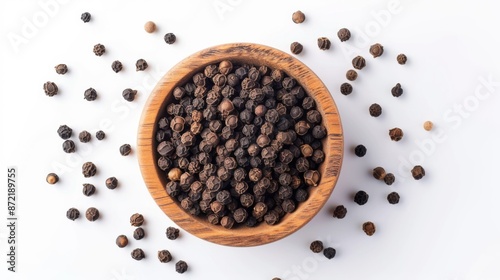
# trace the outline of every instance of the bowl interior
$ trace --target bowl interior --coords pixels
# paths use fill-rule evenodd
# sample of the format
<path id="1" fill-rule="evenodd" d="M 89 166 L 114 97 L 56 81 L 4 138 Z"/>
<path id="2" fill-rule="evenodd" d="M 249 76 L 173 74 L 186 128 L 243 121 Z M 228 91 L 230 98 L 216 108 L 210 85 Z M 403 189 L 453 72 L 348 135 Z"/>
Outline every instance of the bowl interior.
<path id="1" fill-rule="evenodd" d="M 243 43 L 236 43 L 217 46 L 203 50 L 188 57 L 175 66 L 160 80 L 147 101 L 141 118 L 138 136 L 138 153 L 141 172 L 150 193 L 162 210 L 179 226 L 191 233 L 208 241 L 223 245 L 238 246 L 252 246 L 264 244 L 281 239 L 297 230 L 313 218 L 326 202 L 334 188 L 340 172 L 343 155 L 343 136 L 340 118 L 335 104 L 327 88 L 315 74 L 300 61 L 285 53 L 270 47 L 255 44 Z M 309 197 L 305 202 L 300 203 L 294 212 L 285 215 L 277 225 L 270 226 L 263 222 L 252 228 L 242 226 L 231 229 L 226 229 L 219 225 L 213 225 L 207 222 L 205 218 L 191 215 L 183 210 L 166 192 L 164 187 L 167 182 L 165 172 L 159 169 L 156 164 L 158 157 L 156 150 L 157 143 L 155 138 L 157 127 L 156 123 L 165 113 L 165 108 L 173 99 L 171 92 L 175 87 L 184 84 L 194 74 L 210 64 L 218 63 L 223 60 L 228 60 L 238 63 L 246 63 L 256 65 L 265 65 L 274 69 L 280 69 L 295 79 L 316 102 L 317 109 L 322 115 L 328 135 L 323 141 L 323 149 L 325 153 L 325 161 L 320 166 L 321 180 L 319 186 L 310 188 Z"/>

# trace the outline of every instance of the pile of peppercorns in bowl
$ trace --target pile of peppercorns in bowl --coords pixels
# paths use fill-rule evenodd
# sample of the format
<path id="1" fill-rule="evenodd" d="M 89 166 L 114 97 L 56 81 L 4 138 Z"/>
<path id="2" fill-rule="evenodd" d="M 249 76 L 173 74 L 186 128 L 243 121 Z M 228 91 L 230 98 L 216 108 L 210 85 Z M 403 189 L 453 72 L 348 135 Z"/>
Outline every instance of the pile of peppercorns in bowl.
<path id="1" fill-rule="evenodd" d="M 228 44 L 207 49 L 188 57 L 167 73 L 154 90 L 145 106 L 139 131 L 138 144 L 139 160 L 143 176 L 150 192 L 164 212 L 181 227 L 199 237 L 220 244 L 238 246 L 250 246 L 268 243 L 284 237 L 298 229 L 314 217 L 329 197 L 337 181 L 342 160 L 343 139 L 340 118 L 336 107 L 326 87 L 310 69 L 287 54 L 269 47 L 252 44 Z"/>

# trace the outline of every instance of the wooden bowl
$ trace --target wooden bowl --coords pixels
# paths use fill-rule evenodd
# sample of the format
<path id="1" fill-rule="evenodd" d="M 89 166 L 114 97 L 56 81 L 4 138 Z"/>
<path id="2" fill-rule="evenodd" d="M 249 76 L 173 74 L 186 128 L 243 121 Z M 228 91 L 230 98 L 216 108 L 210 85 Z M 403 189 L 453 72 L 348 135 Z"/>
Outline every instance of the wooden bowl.
<path id="1" fill-rule="evenodd" d="M 212 47 L 198 52 L 186 58 L 171 69 L 157 84 L 145 105 L 140 122 L 137 147 L 140 167 L 143 178 L 151 195 L 162 210 L 180 227 L 198 237 L 214 243 L 232 246 L 254 246 L 269 243 L 280 239 L 296 231 L 312 219 L 327 201 L 336 184 L 340 172 L 343 156 L 343 135 L 340 117 L 336 106 L 327 88 L 317 76 L 304 64 L 290 55 L 276 49 L 261 45 L 246 43 L 236 43 Z M 186 212 L 165 191 L 166 179 L 165 172 L 160 170 L 157 166 L 156 139 L 157 122 L 164 112 L 166 107 L 173 99 L 171 92 L 176 86 L 184 84 L 193 74 L 210 64 L 218 63 L 223 60 L 258 65 L 264 65 L 282 70 L 295 79 L 316 102 L 318 111 L 322 114 L 324 124 L 328 134 L 323 143 L 323 147 L 325 154 L 325 160 L 320 167 L 321 178 L 319 186 L 310 188 L 308 200 L 299 204 L 296 210 L 292 213 L 286 214 L 278 224 L 271 226 L 263 222 L 252 228 L 242 226 L 231 229 L 226 229 L 219 225 L 213 225 L 207 222 L 206 218 L 194 216 Z"/>

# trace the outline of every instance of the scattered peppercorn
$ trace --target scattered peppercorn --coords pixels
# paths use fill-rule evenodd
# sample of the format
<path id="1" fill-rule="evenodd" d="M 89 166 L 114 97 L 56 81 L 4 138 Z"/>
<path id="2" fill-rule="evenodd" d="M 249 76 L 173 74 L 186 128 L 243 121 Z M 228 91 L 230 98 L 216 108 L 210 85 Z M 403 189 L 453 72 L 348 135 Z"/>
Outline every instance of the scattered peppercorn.
<path id="1" fill-rule="evenodd" d="M 171 261 L 172 260 L 172 256 L 170 252 L 167 250 L 160 250 L 162 251 L 158 251 L 158 258 L 161 263 L 167 263 Z"/>
<path id="2" fill-rule="evenodd" d="M 411 170 L 412 176 L 413 176 L 415 180 L 419 180 L 425 176 L 425 171 L 423 167 L 419 165 L 417 165 Z"/>
<path id="3" fill-rule="evenodd" d="M 366 63 L 365 59 L 361 56 L 357 56 L 352 60 L 352 64 L 355 69 L 359 70 L 363 69 L 366 65 Z"/>
<path id="4" fill-rule="evenodd" d="M 347 209 L 342 205 L 338 205 L 334 210 L 333 215 L 334 218 L 342 219 L 346 216 L 347 212 Z"/>
<path id="5" fill-rule="evenodd" d="M 143 71 L 147 69 L 148 67 L 148 63 L 143 59 L 139 59 L 138 61 L 137 59 L 136 66 L 136 71 Z"/>
<path id="6" fill-rule="evenodd" d="M 360 144 L 355 147 L 354 152 L 356 156 L 361 157 L 365 156 L 365 155 L 367 151 L 366 147 L 365 146 Z"/>
<path id="7" fill-rule="evenodd" d="M 174 227 L 168 227 L 166 230 L 166 235 L 169 240 L 176 240 L 179 236 L 179 229 L 178 229 Z"/>
<path id="8" fill-rule="evenodd" d="M 117 60 L 113 61 L 113 62 L 111 66 L 112 70 L 116 73 L 120 72 L 123 68 L 123 66 L 121 62 Z"/>
<path id="9" fill-rule="evenodd" d="M 168 44 L 172 44 L 176 42 L 176 35 L 175 35 L 172 33 L 168 33 L 164 35 L 164 41 Z"/>
<path id="10" fill-rule="evenodd" d="M 122 95 L 125 100 L 131 102 L 134 100 L 137 93 L 137 90 L 133 90 L 129 88 L 123 90 Z"/>
<path id="11" fill-rule="evenodd" d="M 131 257 L 136 260 L 141 260 L 145 258 L 145 254 L 143 250 L 139 248 L 134 249 L 131 253 Z"/>
<path id="12" fill-rule="evenodd" d="M 83 183 L 83 187 L 82 191 L 84 195 L 88 197 L 88 196 L 92 196 L 95 193 L 96 189 L 94 185 L 90 184 L 86 184 L 88 183 L 84 184 Z"/>
<path id="13" fill-rule="evenodd" d="M 379 117 L 382 113 L 382 108 L 379 104 L 375 103 L 369 107 L 369 112 L 372 117 Z"/>
<path id="14" fill-rule="evenodd" d="M 431 121 L 427 121 L 425 122 L 424 122 L 423 126 L 426 131 L 428 131 L 432 130 L 433 126 L 433 123 Z"/>
<path id="15" fill-rule="evenodd" d="M 115 189 L 118 185 L 118 180 L 114 177 L 110 177 L 106 179 L 105 184 L 108 189 Z"/>
<path id="16" fill-rule="evenodd" d="M 81 14 L 81 20 L 85 23 L 89 22 L 91 19 L 91 14 L 87 12 L 85 12 Z"/>
<path id="17" fill-rule="evenodd" d="M 101 130 L 100 130 L 96 132 L 96 138 L 99 140 L 103 140 L 105 137 L 105 133 Z"/>
<path id="18" fill-rule="evenodd" d="M 399 97 L 403 94 L 403 90 L 400 84 L 401 83 L 397 83 L 391 90 L 392 95 L 395 97 Z"/>
<path id="19" fill-rule="evenodd" d="M 142 226 L 144 222 L 144 218 L 142 214 L 136 213 L 130 217 L 130 222 L 131 226 L 137 227 Z"/>
<path id="20" fill-rule="evenodd" d="M 406 64 L 407 60 L 407 58 L 405 54 L 399 54 L 397 57 L 397 62 L 401 65 L 402 65 Z"/>
<path id="21" fill-rule="evenodd" d="M 128 156 L 131 152 L 131 146 L 128 144 L 122 144 L 124 145 L 120 146 L 119 150 L 121 155 L 124 156 Z"/>
<path id="22" fill-rule="evenodd" d="M 86 217 L 88 221 L 95 221 L 99 218 L 100 214 L 98 210 L 99 209 L 93 208 L 95 207 L 91 207 L 86 210 Z"/>
<path id="23" fill-rule="evenodd" d="M 335 249 L 331 247 L 328 247 L 323 250 L 323 252 L 324 256 L 328 259 L 330 259 L 334 258 L 336 254 L 336 250 Z"/>
<path id="24" fill-rule="evenodd" d="M 399 128 L 394 128 L 390 130 L 389 131 L 389 135 L 391 139 L 391 140 L 395 141 L 399 141 L 403 138 L 404 134 L 402 130 Z"/>
<path id="25" fill-rule="evenodd" d="M 58 94 L 58 89 L 57 85 L 53 82 L 47 81 L 43 86 L 44 91 L 47 96 L 52 97 Z"/>
<path id="26" fill-rule="evenodd" d="M 387 199 L 390 204 L 395 204 L 399 203 L 400 197 L 398 193 L 396 192 L 392 192 L 388 194 Z"/>
<path id="27" fill-rule="evenodd" d="M 59 74 L 63 75 L 67 73 L 68 71 L 67 65 L 65 64 L 59 64 L 54 67 L 57 74 Z"/>
<path id="28" fill-rule="evenodd" d="M 67 218 L 73 221 L 79 218 L 80 214 L 79 210 L 75 208 L 71 208 L 67 211 L 66 216 Z"/>
<path id="29" fill-rule="evenodd" d="M 337 33 L 337 35 L 339 38 L 341 42 L 343 42 L 349 40 L 351 36 L 349 29 L 345 28 L 341 28 Z"/>
<path id="30" fill-rule="evenodd" d="M 56 184 L 59 180 L 59 178 L 57 174 L 53 173 L 49 173 L 46 177 L 46 182 L 49 184 Z"/>
<path id="31" fill-rule="evenodd" d="M 320 50 L 326 50 L 330 49 L 331 44 L 330 40 L 326 37 L 321 37 L 317 39 L 317 43 Z"/>
<path id="32" fill-rule="evenodd" d="M 118 247 L 123 248 L 127 246 L 128 244 L 128 238 L 124 235 L 120 235 L 117 237 L 115 242 Z"/>
<path id="33" fill-rule="evenodd" d="M 143 228 L 139 227 L 134 230 L 133 235 L 134 239 L 139 240 L 143 239 L 145 235 L 145 232 Z"/>
<path id="34" fill-rule="evenodd" d="M 63 147 L 63 151 L 67 153 L 74 153 L 76 149 L 75 143 L 71 140 L 70 141 L 69 139 L 64 141 L 62 147 Z"/>
<path id="35" fill-rule="evenodd" d="M 395 175 L 392 173 L 387 173 L 383 179 L 386 184 L 388 185 L 392 185 L 395 181 Z"/>
<path id="36" fill-rule="evenodd" d="M 299 24 L 305 21 L 305 17 L 304 13 L 299 10 L 299 11 L 294 12 L 292 15 L 292 21 L 297 24 Z"/>
<path id="37" fill-rule="evenodd" d="M 93 49 L 94 54 L 97 56 L 101 56 L 105 53 L 106 49 L 104 45 L 100 44 L 96 44 Z"/>
<path id="38" fill-rule="evenodd" d="M 365 222 L 362 227 L 363 231 L 369 236 L 371 236 L 375 233 L 376 229 L 374 224 L 373 223 L 369 221 L 370 222 Z"/>
<path id="39" fill-rule="evenodd" d="M 82 174 L 83 174 L 85 178 L 91 177 L 95 175 L 97 171 L 96 166 L 91 162 L 87 162 L 82 165 Z"/>
<path id="40" fill-rule="evenodd" d="M 144 28 L 147 33 L 153 33 L 156 29 L 156 24 L 153 22 L 151 21 L 149 21 L 145 23 Z"/>
<path id="41" fill-rule="evenodd" d="M 97 94 L 96 90 L 92 88 L 88 88 L 84 93 L 84 99 L 88 101 L 93 101 L 97 99 Z"/>
<path id="42" fill-rule="evenodd" d="M 373 169 L 372 174 L 375 179 L 379 180 L 383 180 L 385 178 L 386 174 L 386 172 L 384 168 L 380 167 L 377 167 Z"/>
<path id="43" fill-rule="evenodd" d="M 80 142 L 84 143 L 88 143 L 91 139 L 91 134 L 87 131 L 83 130 L 85 131 L 80 132 L 79 134 L 79 138 Z"/>
<path id="44" fill-rule="evenodd" d="M 346 95 L 348 95 L 352 93 L 353 89 L 352 85 L 348 83 L 345 83 L 341 84 L 340 90 L 341 94 Z"/>
<path id="45" fill-rule="evenodd" d="M 346 77 L 349 81 L 353 81 L 356 80 L 358 75 L 356 71 L 351 69 L 346 72 Z"/>
<path id="46" fill-rule="evenodd" d="M 290 51 L 294 54 L 300 54 L 302 52 L 303 48 L 302 44 L 301 44 L 298 42 L 294 42 L 292 43 L 291 43 L 290 47 Z"/>
<path id="47" fill-rule="evenodd" d="M 177 262 L 175 266 L 176 272 L 181 273 L 181 274 L 187 271 L 188 267 L 187 263 L 185 261 L 181 260 Z"/>
<path id="48" fill-rule="evenodd" d="M 317 240 L 315 241 L 313 241 L 310 245 L 310 250 L 315 253 L 319 253 L 323 251 L 323 243 L 321 241 Z"/>
<path id="49" fill-rule="evenodd" d="M 384 51 L 384 49 L 382 45 L 378 43 L 377 43 L 373 45 L 372 45 L 369 50 L 370 54 L 375 58 L 376 58 L 382 55 Z"/>
<path id="50" fill-rule="evenodd" d="M 366 204 L 369 198 L 369 196 L 366 192 L 362 191 L 358 191 L 355 195 L 354 198 L 354 203 L 355 201 L 358 205 L 362 205 Z"/>
<path id="51" fill-rule="evenodd" d="M 72 135 L 72 129 L 66 125 L 62 125 L 58 128 L 57 132 L 60 137 L 65 140 L 70 138 Z"/>

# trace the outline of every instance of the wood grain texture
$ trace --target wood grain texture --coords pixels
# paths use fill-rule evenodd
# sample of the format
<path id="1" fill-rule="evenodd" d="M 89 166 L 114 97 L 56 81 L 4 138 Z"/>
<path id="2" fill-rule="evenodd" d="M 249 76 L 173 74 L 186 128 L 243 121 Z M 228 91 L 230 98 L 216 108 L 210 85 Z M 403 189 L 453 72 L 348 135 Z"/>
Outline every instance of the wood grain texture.
<path id="1" fill-rule="evenodd" d="M 298 230 L 313 218 L 323 206 L 330 196 L 339 177 L 343 156 L 343 134 L 340 117 L 336 106 L 327 88 L 322 82 L 310 69 L 297 59 L 279 50 L 266 46 L 248 43 L 236 43 L 217 46 L 203 50 L 190 56 L 176 65 L 161 79 L 153 90 L 146 103 L 141 118 L 137 142 L 139 163 L 143 178 L 150 193 L 161 209 L 180 227 L 198 237 L 214 243 L 232 246 L 254 246 L 264 244 L 278 240 Z M 248 228 L 244 226 L 233 229 L 227 229 L 209 224 L 205 219 L 188 214 L 167 194 L 164 188 L 166 181 L 165 173 L 156 166 L 157 159 L 155 134 L 157 121 L 164 115 L 166 105 L 171 102 L 173 98 L 171 94 L 173 88 L 186 82 L 189 77 L 209 64 L 217 63 L 223 60 L 260 65 L 264 65 L 285 71 L 289 76 L 294 77 L 307 93 L 315 99 L 318 110 L 322 115 L 324 124 L 327 129 L 328 135 L 324 141 L 325 161 L 319 169 L 322 176 L 319 186 L 310 188 L 310 196 L 308 200 L 300 204 L 295 212 L 285 215 L 278 225 L 270 226 L 264 222 L 253 228 Z"/>

